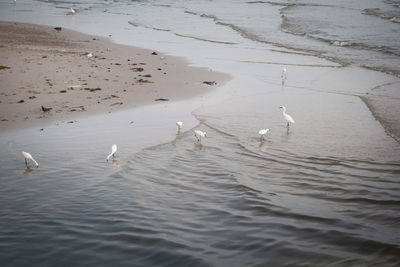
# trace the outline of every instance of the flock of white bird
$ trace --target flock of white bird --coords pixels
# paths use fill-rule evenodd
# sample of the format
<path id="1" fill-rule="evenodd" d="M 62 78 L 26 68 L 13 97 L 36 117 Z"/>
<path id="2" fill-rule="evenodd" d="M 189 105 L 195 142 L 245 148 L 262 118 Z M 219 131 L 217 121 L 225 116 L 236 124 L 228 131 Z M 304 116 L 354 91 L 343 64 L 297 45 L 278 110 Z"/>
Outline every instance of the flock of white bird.
<path id="1" fill-rule="evenodd" d="M 286 108 L 283 106 L 278 107 L 282 110 L 282 113 L 284 118 L 287 123 L 287 128 L 289 131 L 290 124 L 294 124 L 295 122 L 292 117 L 288 114 L 286 112 Z M 23 151 L 22 152 L 23 157 L 24 155 L 26 167 L 27 166 L 28 168 L 28 160 L 29 160 L 33 161 L 37 169 L 39 165 L 38 162 L 34 159 L 30 153 Z M 196 137 L 197 142 L 201 143 L 202 138 L 208 137 L 205 131 L 197 130 L 195 130 L 194 133 L 195 139 Z M 113 160 L 117 151 L 117 145 L 113 144 L 111 148 L 111 152 L 106 158 L 107 163 L 112 156 Z M 266 134 L 271 130 L 268 128 L 264 128 L 266 129 L 262 129 L 258 132 L 260 135 L 262 140 L 264 140 Z M 178 132 L 182 129 L 183 123 L 182 121 L 177 121 L 176 124 L 178 128 Z"/>
<path id="2" fill-rule="evenodd" d="M 295 124 L 295 123 L 294 119 L 290 115 L 286 113 L 286 107 L 284 106 L 279 106 L 279 110 L 281 108 L 283 117 L 287 124 L 286 125 L 288 132 L 289 130 L 290 124 Z M 23 157 L 24 155 L 26 167 L 29 167 L 28 162 L 30 159 L 35 165 L 37 169 L 39 166 L 38 162 L 34 159 L 30 153 L 23 151 L 22 152 Z M 194 130 L 194 135 L 198 143 L 201 143 L 202 138 L 208 137 L 205 131 L 198 130 Z M 112 157 L 114 161 L 115 154 L 117 151 L 117 145 L 113 144 L 111 148 L 111 152 L 106 158 L 107 163 L 111 157 Z M 262 129 L 258 132 L 261 138 L 261 140 L 264 140 L 266 135 L 271 130 L 268 128 L 264 128 L 266 129 Z M 286 80 L 287 76 L 286 75 L 287 70 L 285 66 L 282 70 L 281 76 L 283 85 Z M 177 120 L 176 125 L 178 128 L 178 133 L 182 129 L 183 123 L 182 121 L 178 121 Z M 91 52 L 87 54 L 88 59 L 89 59 L 94 56 Z M 71 8 L 71 11 L 73 15 L 76 11 Z"/>
<path id="3" fill-rule="evenodd" d="M 294 124 L 295 122 L 293 118 L 288 114 L 286 112 L 286 107 L 282 106 L 278 107 L 282 110 L 282 113 L 284 118 L 287 123 L 287 128 L 289 131 L 290 124 Z M 39 165 L 37 162 L 32 156 L 29 152 L 22 151 L 22 153 L 25 159 L 25 163 L 28 168 L 28 160 L 29 160 L 33 161 L 37 169 Z M 202 138 L 208 137 L 207 136 L 205 131 L 198 130 L 195 130 L 194 135 L 199 143 L 201 143 Z M 111 150 L 111 152 L 106 158 L 107 163 L 112 156 L 114 160 L 114 158 L 117 150 L 117 145 L 113 143 Z M 283 86 L 285 82 L 287 78 L 286 71 L 287 73 L 287 71 L 286 67 L 283 67 L 281 75 L 282 83 Z M 258 132 L 261 137 L 262 140 L 264 140 L 266 134 L 271 130 L 268 128 L 264 128 L 266 129 L 262 129 Z M 176 124 L 178 128 L 178 131 L 180 131 L 183 125 L 183 122 L 177 120 Z M 93 53 L 91 52 L 86 55 L 89 61 L 93 56 Z M 77 11 L 72 8 L 70 8 L 70 14 L 74 15 Z M 16 0 L 14 0 L 14 3 L 16 3 Z"/>

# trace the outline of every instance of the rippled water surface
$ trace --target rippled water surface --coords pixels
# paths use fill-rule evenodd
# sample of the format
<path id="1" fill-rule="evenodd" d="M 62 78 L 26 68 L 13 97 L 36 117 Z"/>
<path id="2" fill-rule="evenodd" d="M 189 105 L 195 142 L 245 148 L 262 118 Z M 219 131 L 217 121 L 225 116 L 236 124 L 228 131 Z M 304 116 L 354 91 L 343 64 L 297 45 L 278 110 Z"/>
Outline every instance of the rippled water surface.
<path id="1" fill-rule="evenodd" d="M 102 133 L 91 128 L 97 119 L 89 119 L 72 129 L 67 126 L 51 126 L 42 133 L 36 128 L 2 136 L 2 168 L 0 196 L 1 210 L 0 234 L 1 242 L 0 259 L 7 265 L 109 265 L 113 264 L 143 266 L 232 266 L 297 265 L 340 266 L 346 265 L 397 266 L 400 262 L 399 252 L 400 148 L 396 142 L 384 134 L 366 108 L 358 109 L 347 96 L 337 96 L 322 104 L 326 113 L 316 104 L 307 108 L 294 102 L 309 94 L 278 92 L 265 99 L 263 94 L 249 98 L 250 105 L 243 106 L 231 99 L 221 111 L 221 105 L 208 106 L 195 111 L 201 122 L 196 128 L 207 132 L 207 137 L 198 144 L 190 127 L 176 133 L 172 116 L 159 128 L 173 141 L 134 151 L 135 135 L 147 127 L 156 128 L 138 119 L 136 126 L 123 126 L 118 120 Z M 283 99 L 293 103 L 290 112 L 298 121 L 288 132 L 277 107 L 270 104 Z M 21 149 L 33 150 L 40 165 L 38 169 L 24 170 L 23 158 L 18 154 Z M 111 143 L 117 136 L 119 146 L 116 161 L 109 163 L 104 162 Z M 257 131 L 266 124 L 272 130 L 265 140 L 260 140 Z M 335 108 L 334 126 L 327 125 L 324 116 Z M 322 95 L 316 93 L 310 101 L 316 103 L 321 102 Z M 306 117 L 309 124 L 301 123 Z M 114 120 L 111 116 L 104 123 Z M 65 137 L 66 130 L 70 137 Z"/>

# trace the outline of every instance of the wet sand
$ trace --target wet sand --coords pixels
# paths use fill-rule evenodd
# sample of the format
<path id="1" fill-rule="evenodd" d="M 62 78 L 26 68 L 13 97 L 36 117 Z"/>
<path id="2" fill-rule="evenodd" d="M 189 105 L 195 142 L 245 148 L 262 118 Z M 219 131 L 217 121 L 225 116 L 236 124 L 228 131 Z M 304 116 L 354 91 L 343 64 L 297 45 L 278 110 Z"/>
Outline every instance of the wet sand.
<path id="1" fill-rule="evenodd" d="M 372 89 L 364 96 L 359 96 L 362 100 L 367 106 L 375 118 L 379 121 L 386 132 L 389 135 L 393 138 L 399 143 L 400 143 L 400 97 L 399 82 L 398 82 L 384 84 L 384 85 L 376 87 Z"/>
<path id="2" fill-rule="evenodd" d="M 224 74 L 210 71 L 204 68 L 190 67 L 184 59 L 165 55 L 155 51 L 115 44 L 104 38 L 82 34 L 71 30 L 17 23 L 0 22 L 0 82 L 1 86 L 0 99 L 0 131 L 30 127 L 43 127 L 51 123 L 75 123 L 83 116 L 108 113 L 152 103 L 156 101 L 177 101 L 204 94 L 228 80 L 229 76 Z M 87 57 L 88 53 L 92 53 L 92 57 Z"/>

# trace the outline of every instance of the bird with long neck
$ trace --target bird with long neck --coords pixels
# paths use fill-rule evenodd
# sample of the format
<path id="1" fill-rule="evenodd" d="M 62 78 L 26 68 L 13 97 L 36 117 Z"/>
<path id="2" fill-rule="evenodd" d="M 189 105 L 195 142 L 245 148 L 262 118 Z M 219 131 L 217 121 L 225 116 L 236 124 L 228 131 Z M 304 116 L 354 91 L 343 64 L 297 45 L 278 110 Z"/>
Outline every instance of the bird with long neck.
<path id="1" fill-rule="evenodd" d="M 28 160 L 30 160 L 34 162 L 36 166 L 37 169 L 39 165 L 38 163 L 32 156 L 30 153 L 22 151 L 22 153 L 25 159 L 25 163 L 28 168 Z"/>
<path id="2" fill-rule="evenodd" d="M 117 150 L 117 145 L 115 144 L 112 145 L 112 150 L 110 154 L 107 156 L 106 160 L 108 163 L 109 158 L 112 156 L 114 160 L 114 157 Z"/>
<path id="3" fill-rule="evenodd" d="M 290 126 L 290 122 L 292 124 L 295 124 L 295 122 L 293 118 L 288 114 L 286 112 L 286 107 L 282 106 L 281 106 L 278 108 L 282 110 L 282 113 L 285 120 L 287 122 L 287 126 L 288 130 Z"/>

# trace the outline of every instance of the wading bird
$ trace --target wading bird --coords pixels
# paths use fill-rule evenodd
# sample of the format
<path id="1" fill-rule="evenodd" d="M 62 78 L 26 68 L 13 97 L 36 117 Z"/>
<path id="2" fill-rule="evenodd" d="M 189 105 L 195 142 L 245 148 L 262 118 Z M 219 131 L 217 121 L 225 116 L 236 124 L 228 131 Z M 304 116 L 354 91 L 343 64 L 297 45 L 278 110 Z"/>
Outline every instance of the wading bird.
<path id="1" fill-rule="evenodd" d="M 202 137 L 206 137 L 206 132 L 204 132 L 199 130 L 195 130 L 194 132 L 195 138 L 196 136 L 197 141 L 201 143 L 201 141 Z"/>
<path id="2" fill-rule="evenodd" d="M 289 130 L 290 123 L 292 124 L 296 123 L 295 122 L 292 117 L 288 114 L 286 114 L 286 107 L 282 106 L 280 106 L 279 109 L 282 109 L 282 113 L 284 118 L 287 123 L 287 127 Z"/>
<path id="3" fill-rule="evenodd" d="M 287 78 L 286 74 L 287 70 L 286 67 L 287 66 L 283 67 L 281 75 L 281 78 L 284 80 L 286 80 L 286 76 Z"/>
<path id="4" fill-rule="evenodd" d="M 262 129 L 259 131 L 260 137 L 261 135 L 261 140 L 264 140 L 264 136 L 271 130 L 267 128 L 266 129 Z"/>
<path id="5" fill-rule="evenodd" d="M 72 15 L 76 13 L 76 11 L 72 8 L 70 8 L 70 10 Z"/>
<path id="6" fill-rule="evenodd" d="M 35 160 L 30 153 L 22 151 L 22 153 L 25 159 L 25 163 L 28 168 L 28 160 L 32 160 L 35 164 L 37 169 L 39 165 Z"/>
<path id="7" fill-rule="evenodd" d="M 114 154 L 116 153 L 117 149 L 117 145 L 115 144 L 112 145 L 112 150 L 110 154 L 107 156 L 106 160 L 108 163 L 109 158 L 112 156 L 114 160 Z"/>
<path id="8" fill-rule="evenodd" d="M 184 124 L 180 121 L 177 121 L 176 124 L 178 128 L 179 131 L 182 127 L 183 125 Z"/>

